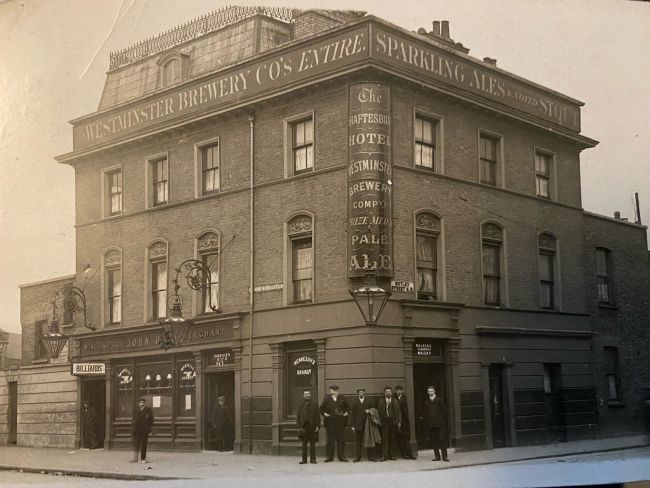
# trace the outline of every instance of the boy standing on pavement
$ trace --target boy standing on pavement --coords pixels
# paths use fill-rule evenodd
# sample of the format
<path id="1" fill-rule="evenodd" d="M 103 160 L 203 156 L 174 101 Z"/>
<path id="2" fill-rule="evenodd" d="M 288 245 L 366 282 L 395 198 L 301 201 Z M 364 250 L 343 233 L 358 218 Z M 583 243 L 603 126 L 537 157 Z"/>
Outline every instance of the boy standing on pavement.
<path id="1" fill-rule="evenodd" d="M 148 439 L 154 420 L 154 415 L 152 409 L 146 406 L 146 401 L 143 397 L 138 400 L 138 407 L 136 411 L 133 427 L 134 458 L 131 462 L 138 462 L 138 451 L 140 451 L 140 463 L 148 463 L 146 458 Z"/>

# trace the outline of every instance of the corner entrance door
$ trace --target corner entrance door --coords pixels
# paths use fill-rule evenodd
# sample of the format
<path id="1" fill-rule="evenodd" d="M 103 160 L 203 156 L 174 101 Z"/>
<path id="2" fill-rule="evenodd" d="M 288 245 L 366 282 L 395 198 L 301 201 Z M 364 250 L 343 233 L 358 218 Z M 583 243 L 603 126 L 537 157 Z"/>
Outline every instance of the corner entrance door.
<path id="1" fill-rule="evenodd" d="M 8 391 L 9 398 L 8 411 L 8 444 L 13 445 L 17 444 L 17 382 L 13 381 L 8 383 L 9 390 Z"/>
<path id="2" fill-rule="evenodd" d="M 443 363 L 415 363 L 413 367 L 414 392 L 410 392 L 409 402 L 414 411 L 416 426 L 415 430 L 418 449 L 426 449 L 430 448 L 429 439 L 429 434 L 426 430 L 423 420 L 424 415 L 423 410 L 427 396 L 427 386 L 434 386 L 436 390 L 436 395 L 441 397 L 446 403 L 448 411 L 450 406 L 447 388 L 446 373 L 446 365 Z"/>
<path id="3" fill-rule="evenodd" d="M 205 421 L 206 429 L 205 436 L 206 442 L 204 443 L 206 450 L 224 450 L 228 451 L 233 450 L 235 421 L 234 402 L 234 372 L 228 370 L 227 372 L 211 373 L 206 375 L 207 380 L 206 385 L 207 391 L 206 398 Z M 224 397 L 224 408 L 218 407 L 218 401 L 219 397 Z"/>
<path id="4" fill-rule="evenodd" d="M 504 369 L 503 365 L 489 365 L 489 391 L 491 420 L 492 436 L 492 443 L 494 448 L 502 447 L 506 446 L 504 396 L 503 392 L 504 384 L 503 377 L 504 373 Z"/>
<path id="5" fill-rule="evenodd" d="M 81 408 L 83 409 L 83 402 L 87 400 L 95 412 L 94 433 L 94 447 L 103 448 L 105 436 L 105 404 L 105 380 L 103 379 L 82 380 L 82 404 Z M 93 431 L 86 432 L 88 428 L 84 425 L 82 412 L 80 412 L 81 432 L 81 447 L 91 447 L 88 443 L 92 443 Z"/>

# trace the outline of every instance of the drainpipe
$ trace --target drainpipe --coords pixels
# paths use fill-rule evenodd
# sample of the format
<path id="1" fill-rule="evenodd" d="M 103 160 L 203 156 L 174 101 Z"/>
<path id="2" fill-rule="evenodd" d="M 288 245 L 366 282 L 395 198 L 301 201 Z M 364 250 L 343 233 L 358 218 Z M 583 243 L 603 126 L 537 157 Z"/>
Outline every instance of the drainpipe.
<path id="1" fill-rule="evenodd" d="M 249 217 L 250 227 L 250 286 L 249 290 L 250 296 L 250 308 L 249 353 L 249 407 L 248 432 L 249 454 L 253 453 L 252 442 L 252 401 L 253 397 L 252 393 L 253 383 L 252 379 L 253 373 L 252 363 L 253 357 L 252 351 L 253 347 L 254 315 L 254 139 L 255 115 L 249 115 L 250 133 L 250 213 Z"/>

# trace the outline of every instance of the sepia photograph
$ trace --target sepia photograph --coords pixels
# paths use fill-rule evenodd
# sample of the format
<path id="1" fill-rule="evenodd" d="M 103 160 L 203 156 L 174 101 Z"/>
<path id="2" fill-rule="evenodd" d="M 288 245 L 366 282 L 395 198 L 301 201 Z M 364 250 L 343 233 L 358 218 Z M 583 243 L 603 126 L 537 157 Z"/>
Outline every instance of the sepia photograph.
<path id="1" fill-rule="evenodd" d="M 619 487 L 650 487 L 650 142 L 650 2 L 621 0 L 404 0 L 241 1 L 235 6 L 216 0 L 0 0 L 0 306 L 0 486 L 298 487 Z"/>

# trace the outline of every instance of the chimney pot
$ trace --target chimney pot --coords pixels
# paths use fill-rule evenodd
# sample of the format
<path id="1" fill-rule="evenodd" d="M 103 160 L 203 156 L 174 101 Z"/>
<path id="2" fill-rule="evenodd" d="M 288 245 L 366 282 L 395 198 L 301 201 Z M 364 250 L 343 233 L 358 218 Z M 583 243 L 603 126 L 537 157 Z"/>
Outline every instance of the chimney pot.
<path id="1" fill-rule="evenodd" d="M 450 21 L 444 20 L 441 23 L 441 37 L 445 38 L 446 39 L 450 39 L 449 22 Z"/>
<path id="2" fill-rule="evenodd" d="M 620 219 L 621 217 L 620 211 L 615 211 L 614 214 L 614 218 L 616 219 Z"/>
<path id="3" fill-rule="evenodd" d="M 441 34 L 441 28 L 440 21 L 433 21 L 433 34 L 436 36 L 440 36 Z"/>

